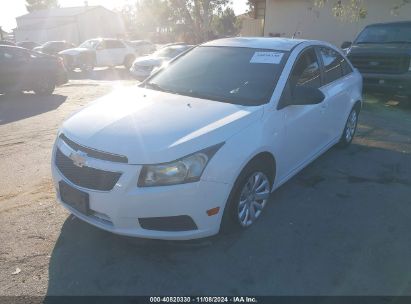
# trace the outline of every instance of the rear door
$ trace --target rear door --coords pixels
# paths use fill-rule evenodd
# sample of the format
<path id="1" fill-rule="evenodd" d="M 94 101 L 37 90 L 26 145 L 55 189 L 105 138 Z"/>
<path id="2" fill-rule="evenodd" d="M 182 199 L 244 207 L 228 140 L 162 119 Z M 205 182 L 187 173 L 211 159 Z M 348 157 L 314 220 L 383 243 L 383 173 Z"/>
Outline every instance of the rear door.
<path id="1" fill-rule="evenodd" d="M 324 84 L 321 89 L 326 96 L 328 102 L 327 107 L 327 111 L 324 122 L 328 133 L 327 136 L 329 141 L 340 137 L 347 118 L 348 113 L 350 110 L 352 90 L 356 85 L 355 80 L 351 66 L 347 63 L 345 58 L 336 51 L 328 47 L 321 46 L 317 49 L 321 62 L 323 73 L 323 80 Z"/>
<path id="2" fill-rule="evenodd" d="M 25 50 L 17 48 L 9 47 L 0 48 L 0 88 L 2 91 L 7 90 L 11 91 L 15 90 L 19 90 L 23 89 L 27 87 L 27 80 L 29 77 L 29 64 L 30 58 L 29 53 Z"/>
<path id="3" fill-rule="evenodd" d="M 106 39 L 101 41 L 96 50 L 97 64 L 101 66 L 111 66 L 122 65 L 124 62 L 125 54 L 127 50 L 125 46 L 121 41 L 114 39 Z"/>

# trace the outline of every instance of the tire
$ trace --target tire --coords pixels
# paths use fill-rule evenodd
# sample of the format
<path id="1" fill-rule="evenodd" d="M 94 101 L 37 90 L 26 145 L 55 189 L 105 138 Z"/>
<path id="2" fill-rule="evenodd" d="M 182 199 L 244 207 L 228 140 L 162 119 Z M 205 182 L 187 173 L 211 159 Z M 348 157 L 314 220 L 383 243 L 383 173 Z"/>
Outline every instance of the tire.
<path id="1" fill-rule="evenodd" d="M 135 56 L 133 55 L 127 55 L 124 61 L 124 65 L 127 70 L 129 70 L 131 67 L 135 59 Z"/>
<path id="2" fill-rule="evenodd" d="M 85 62 L 81 65 L 80 70 L 83 72 L 88 73 L 93 71 L 95 66 L 94 62 L 90 61 L 86 61 L 88 62 Z"/>
<path id="3" fill-rule="evenodd" d="M 351 110 L 350 115 L 349 115 L 342 135 L 338 144 L 338 147 L 343 148 L 345 148 L 349 146 L 352 142 L 356 132 L 358 123 L 359 112 L 360 112 L 358 107 L 356 106 Z"/>
<path id="4" fill-rule="evenodd" d="M 34 86 L 33 90 L 37 96 L 38 95 L 45 96 L 50 95 L 54 92 L 55 88 L 55 83 L 53 80 L 49 79 L 42 78 L 37 81 L 37 82 Z"/>
<path id="5" fill-rule="evenodd" d="M 253 225 L 260 217 L 268 201 L 269 196 L 271 192 L 271 188 L 273 181 L 273 172 L 270 172 L 269 166 L 260 160 L 256 160 L 247 165 L 240 174 L 235 183 L 231 192 L 225 208 L 221 225 L 221 232 L 225 233 L 236 232 L 246 229 Z M 263 199 L 257 200 L 256 195 L 260 195 Z"/>

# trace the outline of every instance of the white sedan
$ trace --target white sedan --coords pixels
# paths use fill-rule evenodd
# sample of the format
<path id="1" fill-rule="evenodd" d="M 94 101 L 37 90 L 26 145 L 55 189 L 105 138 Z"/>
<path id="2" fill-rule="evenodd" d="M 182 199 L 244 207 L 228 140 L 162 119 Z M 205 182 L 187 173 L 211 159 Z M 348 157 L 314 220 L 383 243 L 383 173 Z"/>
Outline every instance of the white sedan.
<path id="1" fill-rule="evenodd" d="M 138 86 L 114 92 L 93 103 L 67 120 L 60 129 L 53 151 L 52 171 L 58 198 L 62 205 L 79 218 L 104 230 L 123 235 L 162 239 L 191 239 L 214 235 L 221 230 L 244 229 L 250 227 L 261 217 L 268 206 L 270 194 L 281 185 L 334 145 L 345 147 L 353 140 L 362 103 L 362 78 L 339 50 L 330 44 L 318 41 L 293 40 L 277 38 L 231 38 L 209 42 L 192 49 Z"/>

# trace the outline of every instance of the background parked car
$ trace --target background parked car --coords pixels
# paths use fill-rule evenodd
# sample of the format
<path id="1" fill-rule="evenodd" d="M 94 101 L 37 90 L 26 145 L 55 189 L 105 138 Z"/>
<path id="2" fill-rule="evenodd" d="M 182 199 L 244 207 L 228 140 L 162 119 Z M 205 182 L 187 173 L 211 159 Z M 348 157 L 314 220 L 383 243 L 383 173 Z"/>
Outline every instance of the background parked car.
<path id="1" fill-rule="evenodd" d="M 71 43 L 64 41 L 50 41 L 38 47 L 33 48 L 33 50 L 39 52 L 51 55 L 57 55 L 59 52 L 69 48 L 71 48 L 75 46 Z"/>
<path id="2" fill-rule="evenodd" d="M 36 47 L 37 47 L 41 46 L 37 43 L 32 41 L 21 41 L 23 42 L 19 42 L 18 41 L 17 46 L 31 50 L 32 50 Z"/>
<path id="3" fill-rule="evenodd" d="M 51 94 L 54 90 L 55 86 L 63 84 L 67 82 L 67 76 L 65 68 L 61 58 L 56 57 L 28 50 L 23 48 L 11 46 L 0 46 L 0 93 L 13 93 L 32 90 L 37 94 L 46 95 Z"/>
<path id="4" fill-rule="evenodd" d="M 8 40 L 0 40 L 0 45 L 4 45 L 15 46 L 17 45 L 13 42 Z"/>
<path id="5" fill-rule="evenodd" d="M 152 43 L 150 41 L 142 40 L 136 40 L 134 41 L 129 41 L 128 44 L 132 46 L 135 50 L 136 54 L 140 56 L 150 54 L 156 51 L 156 46 Z"/>
<path id="6" fill-rule="evenodd" d="M 388 94 L 403 94 L 411 96 L 411 21 L 407 22 L 398 22 L 368 25 L 358 36 L 353 44 L 346 42 L 342 45 L 342 48 L 348 48 L 348 56 L 353 64 L 361 73 L 364 79 L 364 87 L 370 89 Z"/>
<path id="7" fill-rule="evenodd" d="M 74 70 L 75 68 L 79 68 L 84 71 L 90 71 L 94 69 L 94 67 L 115 66 L 123 65 L 128 69 L 130 68 L 136 56 L 135 49 L 131 46 L 121 40 L 115 39 L 100 38 L 98 39 L 93 39 L 83 42 L 79 47 L 68 49 L 59 53 L 63 58 L 68 70 Z"/>
<path id="8" fill-rule="evenodd" d="M 143 80 L 149 76 L 150 76 L 154 69 L 159 67 L 184 52 L 193 47 L 192 45 L 183 44 L 179 44 L 171 46 L 164 47 L 157 51 L 153 54 L 149 56 L 140 57 L 134 61 L 132 66 L 130 70 L 131 74 L 138 80 Z"/>

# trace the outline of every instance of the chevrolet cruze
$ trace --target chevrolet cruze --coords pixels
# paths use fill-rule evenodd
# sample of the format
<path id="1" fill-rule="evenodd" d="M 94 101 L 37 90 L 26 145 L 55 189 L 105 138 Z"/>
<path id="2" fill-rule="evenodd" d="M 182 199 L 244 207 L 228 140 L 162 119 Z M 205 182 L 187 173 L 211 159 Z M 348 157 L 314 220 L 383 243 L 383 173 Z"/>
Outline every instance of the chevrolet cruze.
<path id="1" fill-rule="evenodd" d="M 354 138 L 362 102 L 362 77 L 339 50 L 326 42 L 272 38 L 233 38 L 213 41 L 198 46 L 178 57 L 138 86 L 116 91 L 94 102 L 65 121 L 59 131 L 54 147 L 52 161 L 52 172 L 59 202 L 78 218 L 107 231 L 123 235 L 163 239 L 190 239 L 210 236 L 222 230 L 245 229 L 254 224 L 267 207 L 270 194 L 333 145 L 348 146 Z"/>

